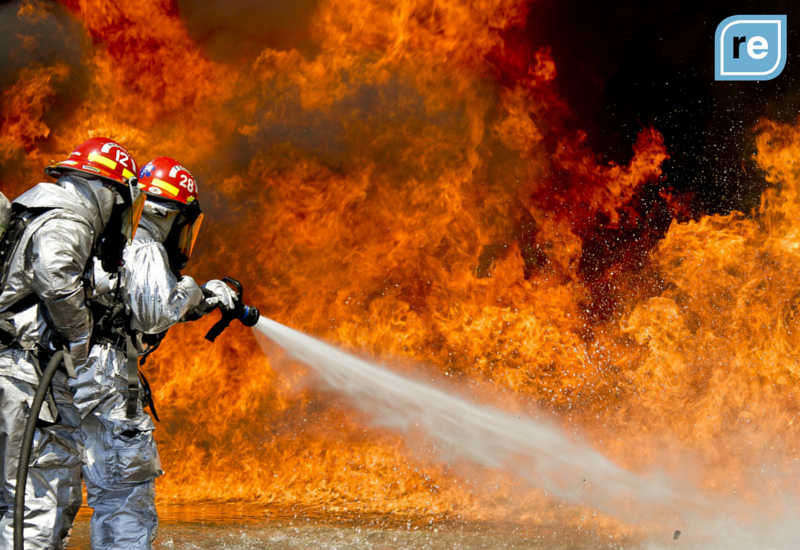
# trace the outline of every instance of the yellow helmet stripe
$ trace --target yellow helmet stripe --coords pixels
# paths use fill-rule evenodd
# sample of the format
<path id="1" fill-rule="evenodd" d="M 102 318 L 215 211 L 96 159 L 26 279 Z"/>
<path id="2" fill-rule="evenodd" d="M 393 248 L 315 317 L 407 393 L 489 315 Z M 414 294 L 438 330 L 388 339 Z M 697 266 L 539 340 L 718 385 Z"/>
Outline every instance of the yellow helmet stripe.
<path id="1" fill-rule="evenodd" d="M 123 168 L 123 176 L 128 179 L 132 178 L 135 175 L 127 169 L 125 168 Z"/>
<path id="2" fill-rule="evenodd" d="M 179 192 L 179 189 L 169 183 L 157 178 L 153 178 L 151 185 L 154 185 L 167 191 L 174 196 L 178 196 Z"/>
<path id="3" fill-rule="evenodd" d="M 91 153 L 88 157 L 90 161 L 96 162 L 104 165 L 112 170 L 116 168 L 117 164 L 116 162 L 95 153 Z"/>

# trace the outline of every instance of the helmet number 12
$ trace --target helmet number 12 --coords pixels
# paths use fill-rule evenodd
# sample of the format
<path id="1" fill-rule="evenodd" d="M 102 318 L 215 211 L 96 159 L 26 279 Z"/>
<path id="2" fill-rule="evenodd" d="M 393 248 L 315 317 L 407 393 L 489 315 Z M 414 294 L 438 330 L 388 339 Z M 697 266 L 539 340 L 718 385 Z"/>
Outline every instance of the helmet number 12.
<path id="1" fill-rule="evenodd" d="M 122 164 L 127 167 L 128 167 L 129 156 L 124 152 L 119 149 L 115 149 L 116 159 L 116 161 Z"/>
<path id="2" fill-rule="evenodd" d="M 185 174 L 180 174 L 180 186 L 186 188 L 191 194 L 194 190 L 195 183 L 193 179 Z"/>

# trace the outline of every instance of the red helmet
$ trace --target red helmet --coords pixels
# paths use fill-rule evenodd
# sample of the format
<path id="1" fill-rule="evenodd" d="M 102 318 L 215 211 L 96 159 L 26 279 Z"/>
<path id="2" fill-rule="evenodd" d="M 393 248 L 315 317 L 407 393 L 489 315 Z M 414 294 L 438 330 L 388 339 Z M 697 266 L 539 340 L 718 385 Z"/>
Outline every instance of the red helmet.
<path id="1" fill-rule="evenodd" d="M 152 160 L 142 168 L 139 177 L 140 188 L 149 196 L 160 199 L 166 199 L 186 205 L 198 200 L 197 184 L 191 173 L 174 159 L 169 157 L 159 157 Z"/>
<path id="2" fill-rule="evenodd" d="M 128 180 L 135 177 L 137 173 L 137 165 L 132 155 L 123 147 L 114 141 L 104 137 L 94 137 L 86 141 L 73 151 L 66 160 L 61 161 L 47 167 L 45 171 L 48 175 L 57 178 L 67 171 L 73 171 L 82 172 L 91 176 L 103 178 L 124 185 L 128 185 Z"/>
<path id="3" fill-rule="evenodd" d="M 67 159 L 53 164 L 45 168 L 45 172 L 52 177 L 57 178 L 67 172 L 77 172 L 112 183 L 117 186 L 117 190 L 123 198 L 127 207 L 120 215 L 122 224 L 121 231 L 128 243 L 132 242 L 144 205 L 144 196 L 136 183 L 137 165 L 132 155 L 123 147 L 115 141 L 102 137 L 94 137 L 84 142 L 73 151 Z"/>
<path id="4" fill-rule="evenodd" d="M 182 207 L 182 214 L 174 224 L 166 243 L 170 257 L 170 262 L 174 269 L 180 271 L 190 259 L 203 219 L 198 199 L 197 183 L 191 173 L 174 159 L 169 157 L 159 157 L 152 160 L 140 170 L 139 186 L 148 197 L 156 201 L 165 201 L 179 203 Z"/>

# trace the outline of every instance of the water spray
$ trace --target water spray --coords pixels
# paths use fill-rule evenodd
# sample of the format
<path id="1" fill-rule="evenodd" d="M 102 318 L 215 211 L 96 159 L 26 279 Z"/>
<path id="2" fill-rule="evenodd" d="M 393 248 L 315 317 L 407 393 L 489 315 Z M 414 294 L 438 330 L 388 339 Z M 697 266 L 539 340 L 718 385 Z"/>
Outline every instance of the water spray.
<path id="1" fill-rule="evenodd" d="M 308 365 L 327 388 L 344 395 L 361 410 L 372 416 L 373 423 L 397 430 L 422 430 L 447 457 L 463 459 L 491 468 L 501 468 L 514 474 L 562 501 L 585 505 L 619 516 L 634 515 L 641 517 L 643 506 L 653 515 L 663 513 L 663 506 L 676 506 L 684 499 L 675 483 L 661 475 L 643 476 L 621 467 L 581 440 L 568 435 L 550 420 L 508 413 L 397 373 L 266 318 L 262 317 L 255 326 L 258 331 L 287 352 L 290 357 Z M 260 339 L 265 352 L 274 351 L 274 347 Z"/>

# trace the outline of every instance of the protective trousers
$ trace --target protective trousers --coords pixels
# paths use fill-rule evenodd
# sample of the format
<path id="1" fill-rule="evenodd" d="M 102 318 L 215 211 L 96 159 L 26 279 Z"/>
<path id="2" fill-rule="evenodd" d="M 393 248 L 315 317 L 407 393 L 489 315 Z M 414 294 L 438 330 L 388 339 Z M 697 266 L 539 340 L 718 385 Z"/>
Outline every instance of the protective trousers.
<path id="1" fill-rule="evenodd" d="M 58 371 L 52 383 L 52 394 L 58 413 L 55 419 L 46 400 L 35 433 L 26 490 L 24 523 L 25 549 L 49 550 L 66 548 L 74 518 L 81 506 L 80 471 L 84 455 L 83 437 L 80 428 L 80 417 L 74 405 L 65 373 Z M 30 405 L 37 388 L 35 383 L 8 375 L 7 363 L 33 362 L 29 352 L 18 350 L 4 350 L 0 355 L 0 450 L 3 488 L 0 494 L 0 550 L 13 550 L 13 528 L 14 500 L 19 457 Z"/>
<path id="2" fill-rule="evenodd" d="M 75 402 L 83 417 L 82 428 L 86 443 L 86 464 L 82 470 L 88 497 L 88 505 L 95 510 L 91 520 L 91 540 L 93 550 L 148 550 L 152 548 L 158 527 L 158 518 L 155 506 L 155 479 L 163 473 L 153 433 L 155 425 L 138 401 L 136 414 L 131 418 L 126 417 L 127 390 L 128 386 L 125 352 L 109 344 L 94 346 L 86 364 L 78 369 L 78 379 L 71 381 L 75 394 Z"/>

